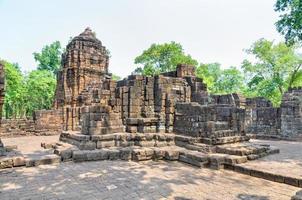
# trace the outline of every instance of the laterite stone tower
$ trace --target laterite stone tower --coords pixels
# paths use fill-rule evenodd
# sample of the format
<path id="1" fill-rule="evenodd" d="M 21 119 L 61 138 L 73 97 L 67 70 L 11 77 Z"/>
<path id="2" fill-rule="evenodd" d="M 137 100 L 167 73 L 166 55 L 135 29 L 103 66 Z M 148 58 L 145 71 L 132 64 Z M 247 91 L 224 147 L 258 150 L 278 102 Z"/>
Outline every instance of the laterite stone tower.
<path id="1" fill-rule="evenodd" d="M 86 28 L 85 31 L 78 36 L 74 37 L 67 46 L 66 51 L 62 56 L 62 66 L 57 76 L 57 85 L 56 94 L 54 105 L 55 109 L 63 109 L 63 128 L 66 130 L 78 130 L 79 126 L 79 115 L 80 109 L 77 108 L 77 100 L 80 93 L 91 83 L 99 83 L 102 78 L 110 76 L 108 72 L 109 57 L 106 48 L 102 45 L 101 41 L 96 38 L 95 35 L 90 28 Z"/>

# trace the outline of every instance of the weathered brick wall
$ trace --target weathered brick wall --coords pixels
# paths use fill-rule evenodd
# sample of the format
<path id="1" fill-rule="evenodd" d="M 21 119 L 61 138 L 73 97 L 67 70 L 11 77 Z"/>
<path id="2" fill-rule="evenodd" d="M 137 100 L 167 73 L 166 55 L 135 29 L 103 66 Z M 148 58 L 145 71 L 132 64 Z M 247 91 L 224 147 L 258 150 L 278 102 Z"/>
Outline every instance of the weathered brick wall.
<path id="1" fill-rule="evenodd" d="M 79 106 L 84 106 L 81 110 L 82 134 L 100 134 L 100 129 L 105 133 L 120 132 L 124 130 L 123 125 L 125 126 L 127 132 L 172 132 L 174 121 L 174 110 L 176 102 L 189 102 L 192 96 L 191 91 L 193 86 L 196 82 L 205 85 L 192 75 L 193 66 L 188 66 L 189 73 L 185 71 L 184 65 L 179 65 L 177 69 L 182 68 L 182 73 L 172 72 L 166 73 L 152 77 L 148 77 L 139 75 L 131 75 L 126 79 L 116 82 L 109 79 L 104 79 L 98 84 L 92 84 L 79 95 Z M 111 118 L 110 123 L 107 119 Z"/>
<path id="2" fill-rule="evenodd" d="M 239 95 L 234 94 L 230 95 L 211 95 L 208 97 L 208 101 L 206 105 L 203 105 L 198 102 L 182 103 L 176 103 L 176 110 L 174 126 L 174 132 L 178 134 L 186 135 L 196 137 L 217 137 L 227 135 L 244 135 L 244 117 L 245 113 L 243 109 L 236 105 L 236 98 Z"/>
<path id="3" fill-rule="evenodd" d="M 62 110 L 60 109 L 56 110 L 41 110 L 35 111 L 33 119 L 34 119 L 35 127 L 36 130 L 45 130 L 49 132 L 51 131 L 58 132 L 62 130 Z"/>
<path id="4" fill-rule="evenodd" d="M 301 87 L 299 88 L 295 88 L 291 89 L 283 95 L 281 106 L 281 135 L 285 137 L 298 137 L 302 138 L 302 89 Z"/>
<path id="5" fill-rule="evenodd" d="M 245 120 L 246 127 L 245 131 L 248 133 L 253 134 L 274 135 L 279 135 L 280 133 L 281 119 L 281 112 L 280 108 L 274 108 L 271 102 L 261 97 L 256 97 L 258 98 L 247 98 L 246 100 L 245 113 L 246 111 Z"/>
<path id="6" fill-rule="evenodd" d="M 35 111 L 35 113 L 33 119 L 2 119 L 2 123 L 0 129 L 0 136 L 3 137 L 28 136 L 26 135 L 53 135 L 58 134 L 61 132 L 62 128 L 62 113 L 58 110 L 38 110 L 40 111 Z"/>

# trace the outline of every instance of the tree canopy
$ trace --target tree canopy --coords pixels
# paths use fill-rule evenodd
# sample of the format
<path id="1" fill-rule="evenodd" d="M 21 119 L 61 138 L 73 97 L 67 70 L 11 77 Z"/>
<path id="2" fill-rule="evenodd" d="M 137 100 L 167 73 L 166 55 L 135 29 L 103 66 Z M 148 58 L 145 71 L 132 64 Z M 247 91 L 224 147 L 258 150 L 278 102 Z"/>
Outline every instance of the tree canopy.
<path id="1" fill-rule="evenodd" d="M 50 109 L 52 105 L 56 83 L 56 79 L 54 75 L 51 71 L 43 70 L 34 70 L 27 74 L 22 73 L 17 64 L 13 64 L 6 61 L 1 61 L 4 65 L 5 75 L 5 97 L 3 109 L 3 115 L 7 118 L 23 118 L 27 116 L 32 116 L 32 114 L 35 110 L 44 109 Z"/>
<path id="2" fill-rule="evenodd" d="M 218 63 L 212 63 L 208 64 L 201 64 L 197 69 L 197 76 L 203 79 L 203 81 L 207 84 L 208 90 L 210 93 L 215 94 L 227 94 L 241 91 L 243 86 L 243 76 L 240 70 L 236 69 L 235 67 L 231 67 L 227 69 L 221 69 L 221 65 Z"/>
<path id="3" fill-rule="evenodd" d="M 245 74 L 245 78 L 247 87 L 244 93 L 249 96 L 261 96 L 271 100 L 275 105 L 278 105 L 284 92 L 286 92 L 288 88 L 295 86 L 299 86 L 301 83 L 302 73 L 301 69 L 302 65 L 302 59 L 301 55 L 297 54 L 295 46 L 288 46 L 284 43 L 280 42 L 281 43 L 274 44 L 274 42 L 263 39 L 260 39 L 253 44 L 247 51 L 247 52 L 255 57 L 255 62 L 244 60 L 242 64 L 242 68 Z"/>
<path id="4" fill-rule="evenodd" d="M 135 69 L 135 73 L 146 75 L 152 75 L 175 70 L 178 63 L 196 65 L 199 63 L 190 56 L 191 55 L 186 55 L 181 44 L 174 42 L 159 44 L 153 44 L 146 50 L 144 50 L 142 54 L 136 57 L 134 63 L 140 66 Z"/>
<path id="5" fill-rule="evenodd" d="M 278 32 L 285 36 L 286 42 L 289 44 L 293 44 L 296 42 L 302 42 L 302 1 L 300 0 L 277 0 L 276 4 L 275 5 L 275 11 L 279 12 L 281 13 L 280 18 L 277 22 L 276 25 Z"/>
<path id="6" fill-rule="evenodd" d="M 45 70 L 50 71 L 55 74 L 59 70 L 61 62 L 61 58 L 62 50 L 61 45 L 59 41 L 55 41 L 49 45 L 45 45 L 42 49 L 40 53 L 35 52 L 33 53 L 34 57 L 34 58 L 38 64 L 38 70 Z"/>

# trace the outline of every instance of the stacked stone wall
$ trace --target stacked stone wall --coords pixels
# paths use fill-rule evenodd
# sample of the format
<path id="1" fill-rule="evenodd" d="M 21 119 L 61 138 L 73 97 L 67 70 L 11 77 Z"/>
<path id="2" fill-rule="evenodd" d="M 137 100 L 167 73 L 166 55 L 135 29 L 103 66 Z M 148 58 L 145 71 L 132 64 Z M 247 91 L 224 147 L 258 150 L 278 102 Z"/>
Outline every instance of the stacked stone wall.
<path id="1" fill-rule="evenodd" d="M 280 133 L 281 119 L 281 112 L 280 108 L 275 108 L 270 101 L 260 97 L 256 97 L 258 98 L 247 98 L 246 100 L 245 113 L 245 122 L 246 126 L 245 131 L 250 134 L 267 135 L 279 135 Z"/>
<path id="2" fill-rule="evenodd" d="M 2 119 L 2 123 L 0 129 L 0 136 L 3 137 L 28 136 L 26 135 L 55 135 L 60 133 L 62 129 L 62 114 L 60 110 L 38 110 L 40 111 L 35 111 L 33 118 L 34 119 Z"/>
<path id="3" fill-rule="evenodd" d="M 291 89 L 283 95 L 281 106 L 281 135 L 284 137 L 295 138 L 297 137 L 302 138 L 302 89 L 301 87 L 299 88 L 295 88 Z"/>
<path id="4" fill-rule="evenodd" d="M 206 138 L 229 136 L 244 135 L 244 109 L 237 107 L 232 95 L 216 95 L 209 97 L 211 104 L 203 105 L 197 102 L 181 103 L 176 103 L 176 110 L 174 128 L 174 132 L 178 134 L 186 135 L 194 137 L 208 137 Z"/>

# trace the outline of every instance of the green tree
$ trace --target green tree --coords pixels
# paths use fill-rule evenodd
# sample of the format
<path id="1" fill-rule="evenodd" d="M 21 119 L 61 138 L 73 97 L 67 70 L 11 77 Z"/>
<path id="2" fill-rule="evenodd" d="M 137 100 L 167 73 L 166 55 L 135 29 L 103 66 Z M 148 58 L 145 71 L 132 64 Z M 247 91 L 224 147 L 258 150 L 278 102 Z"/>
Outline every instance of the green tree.
<path id="1" fill-rule="evenodd" d="M 112 75 L 112 79 L 117 81 L 122 79 L 121 78 L 121 77 L 117 75 L 113 74 Z"/>
<path id="2" fill-rule="evenodd" d="M 253 44 L 247 51 L 247 52 L 255 57 L 255 62 L 251 62 L 247 60 L 243 60 L 242 68 L 245 73 L 245 78 L 247 86 L 245 93 L 248 96 L 262 96 L 266 98 L 271 100 L 275 105 L 279 105 L 283 94 L 289 88 L 301 84 L 301 75 L 302 57 L 296 53 L 296 46 L 288 46 L 284 43 L 275 44 L 271 41 L 260 39 Z"/>
<path id="3" fill-rule="evenodd" d="M 25 102 L 24 97 L 25 93 L 24 80 L 23 74 L 22 74 L 18 65 L 17 64 L 13 64 L 6 61 L 1 61 L 4 65 L 5 75 L 5 97 L 3 109 L 3 115 L 7 118 L 14 118 L 21 117 L 25 115 L 24 102 Z"/>
<path id="4" fill-rule="evenodd" d="M 199 68 L 198 66 L 196 71 L 197 73 L 197 77 L 201 78 L 207 84 L 207 88 L 210 93 L 216 93 L 215 83 L 218 79 L 222 72 L 221 67 L 222 66 L 218 63 L 211 63 L 207 64 L 200 64 Z"/>
<path id="5" fill-rule="evenodd" d="M 190 56 L 191 55 L 186 55 L 181 44 L 174 42 L 159 44 L 153 44 L 146 50 L 142 54 L 135 58 L 135 64 L 141 65 L 135 69 L 135 73 L 146 75 L 152 75 L 175 70 L 177 65 L 181 63 L 186 64 L 196 65 L 199 63 Z"/>
<path id="6" fill-rule="evenodd" d="M 234 67 L 233 67 L 226 69 L 221 69 L 221 65 L 218 63 L 212 63 L 208 64 L 201 64 L 197 69 L 197 75 L 198 77 L 203 79 L 203 80 L 207 85 L 208 91 L 213 94 L 227 94 L 236 92 L 240 92 L 243 88 L 243 74 L 239 70 Z"/>
<path id="7" fill-rule="evenodd" d="M 275 11 L 279 12 L 281 13 L 279 21 L 276 22 L 277 29 L 281 34 L 285 36 L 286 42 L 289 44 L 293 44 L 296 42 L 302 42 L 302 1 L 300 0 L 277 0 L 276 4 L 275 5 Z"/>
<path id="8" fill-rule="evenodd" d="M 26 112 L 27 116 L 32 116 L 33 112 L 36 110 L 46 109 L 50 109 L 52 106 L 56 85 L 56 79 L 52 72 L 45 70 L 34 70 L 30 72 L 26 78 L 25 102 Z"/>
<path id="9" fill-rule="evenodd" d="M 35 52 L 33 53 L 35 61 L 38 62 L 38 69 L 41 70 L 46 70 L 50 71 L 55 74 L 59 70 L 61 62 L 61 58 L 62 50 L 61 45 L 59 41 L 56 41 L 49 45 L 45 45 L 42 49 L 40 53 Z"/>
<path id="10" fill-rule="evenodd" d="M 243 81 L 244 79 L 243 74 L 239 70 L 234 67 L 230 67 L 229 69 L 224 69 L 221 73 L 217 80 L 214 84 L 215 93 L 221 94 L 240 93 L 244 88 Z"/>

